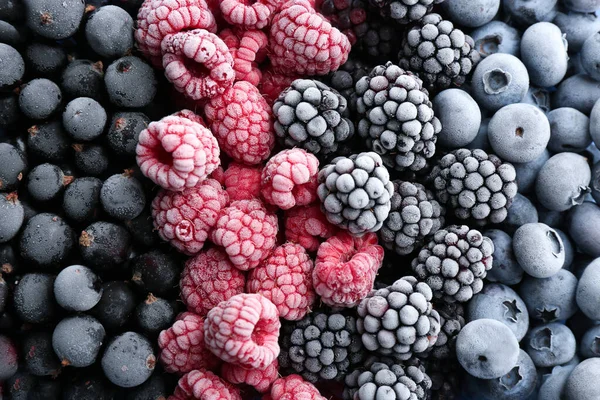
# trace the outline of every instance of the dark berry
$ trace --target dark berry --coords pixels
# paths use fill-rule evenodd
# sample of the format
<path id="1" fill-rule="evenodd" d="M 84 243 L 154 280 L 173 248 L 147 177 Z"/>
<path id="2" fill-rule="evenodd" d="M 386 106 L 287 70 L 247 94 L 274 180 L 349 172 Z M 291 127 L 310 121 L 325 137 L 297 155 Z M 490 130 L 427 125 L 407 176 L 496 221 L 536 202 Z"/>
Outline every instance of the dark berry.
<path id="1" fill-rule="evenodd" d="M 158 243 L 159 237 L 154 227 L 152 217 L 149 210 L 145 209 L 139 216 L 131 220 L 125 222 L 125 225 L 132 235 L 133 241 L 141 246 L 150 247 Z"/>
<path id="2" fill-rule="evenodd" d="M 114 329 L 123 325 L 127 322 L 137 303 L 135 295 L 127 283 L 119 281 L 112 281 L 103 283 L 102 288 L 103 293 L 99 303 L 90 312 L 100 320 L 107 329 Z"/>
<path id="3" fill-rule="evenodd" d="M 127 257 L 130 245 L 131 239 L 130 235 L 126 229 L 119 225 L 107 222 L 99 221 L 88 226 L 81 234 L 79 238 L 79 246 L 82 257 L 87 265 L 104 269 L 110 268 L 125 261 Z"/>
<path id="4" fill-rule="evenodd" d="M 38 35 L 51 39 L 64 39 L 73 35 L 78 29 L 84 14 L 85 5 L 84 0 L 68 0 L 58 1 L 36 0 L 25 0 L 27 23 L 28 27 Z"/>
<path id="5" fill-rule="evenodd" d="M 172 305 L 167 300 L 153 296 L 152 294 L 149 294 L 146 300 L 137 306 L 135 317 L 138 324 L 143 331 L 149 334 L 157 334 L 171 325 L 175 317 L 175 311 Z"/>
<path id="6" fill-rule="evenodd" d="M 68 103 L 62 116 L 63 125 L 68 134 L 75 140 L 88 141 L 95 139 L 103 133 L 107 119 L 107 115 L 102 105 L 92 98 L 84 97 L 80 97 L 73 100 Z"/>
<path id="7" fill-rule="evenodd" d="M 20 239 L 20 248 L 21 256 L 26 260 L 40 266 L 47 266 L 58 265 L 66 260 L 75 244 L 76 234 L 63 219 L 54 214 L 46 213 L 36 214 L 26 224 Z"/>
<path id="8" fill-rule="evenodd" d="M 13 192 L 11 193 L 0 193 L 0 221 L 3 221 L 0 224 L 0 243 L 4 243 L 7 242 L 16 236 L 23 223 L 24 217 L 24 211 L 23 207 L 18 199 L 17 192 Z"/>
<path id="9" fill-rule="evenodd" d="M 132 49 L 134 42 L 133 34 L 134 28 L 134 22 L 131 16 L 124 10 L 118 6 L 108 5 L 100 8 L 90 15 L 85 28 L 85 35 L 89 45 L 94 51 L 103 57 L 110 58 L 122 57 Z"/>
<path id="10" fill-rule="evenodd" d="M 18 368 L 18 354 L 17 349 L 15 345 L 11 339 L 6 336 L 0 335 L 0 382 L 8 379 L 16 373 Z"/>
<path id="11" fill-rule="evenodd" d="M 43 120 L 48 118 L 58 110 L 62 100 L 62 94 L 60 88 L 53 82 L 45 78 L 38 78 L 27 83 L 21 90 L 19 96 L 19 105 L 21 110 L 28 118 L 38 120 Z"/>
<path id="12" fill-rule="evenodd" d="M 138 387 L 135 388 L 127 394 L 126 400 L 157 400 L 166 399 L 170 393 L 167 387 L 164 376 L 155 372 L 148 380 Z"/>
<path id="13" fill-rule="evenodd" d="M 112 217 L 121 220 L 129 220 L 138 216 L 142 211 L 146 203 L 145 195 L 142 186 L 138 180 L 132 176 L 131 170 L 124 173 L 111 176 L 104 183 L 101 190 L 100 199 L 106 213 Z"/>
<path id="14" fill-rule="evenodd" d="M 111 103 L 119 107 L 134 108 L 138 108 L 146 106 L 153 100 L 157 90 L 156 86 L 157 84 L 153 70 L 151 66 L 139 58 L 132 56 L 127 56 L 119 59 L 110 64 L 106 71 L 104 79 L 106 87 Z"/>
<path id="15" fill-rule="evenodd" d="M 36 376 L 51 376 L 56 377 L 60 371 L 61 367 L 60 363 L 54 352 L 52 345 L 52 336 L 50 332 L 33 332 L 26 335 L 21 345 L 22 352 L 25 366 L 28 372 Z"/>
<path id="16" fill-rule="evenodd" d="M 19 21 L 23 19 L 25 10 L 24 9 L 24 5 L 21 0 L 8 0 L 0 3 L 0 20 L 11 21 Z"/>
<path id="17" fill-rule="evenodd" d="M 0 244 L 0 271 L 5 277 L 20 273 L 21 266 L 16 252 L 11 244 Z"/>
<path id="18" fill-rule="evenodd" d="M 131 280 L 145 291 L 161 295 L 168 292 L 177 286 L 181 270 L 176 260 L 170 256 L 157 250 L 154 250 L 136 257 L 132 269 L 133 275 Z"/>
<path id="19" fill-rule="evenodd" d="M 103 72 L 103 66 L 101 62 L 94 63 L 89 60 L 74 60 L 68 64 L 63 73 L 60 85 L 64 93 L 65 97 L 69 98 L 86 97 L 93 98 L 97 100 L 101 98 L 104 91 Z"/>
<path id="20" fill-rule="evenodd" d="M 58 75 L 67 64 L 67 55 L 65 49 L 59 46 L 35 42 L 28 46 L 25 52 L 25 57 L 28 69 L 28 72 L 36 76 L 51 77 Z"/>
<path id="21" fill-rule="evenodd" d="M 32 391 L 28 397 L 27 396 L 27 400 L 59 400 L 61 395 L 61 382 L 52 378 L 43 378 L 37 377 L 34 381 L 34 385 Z"/>
<path id="22" fill-rule="evenodd" d="M 113 400 L 109 395 L 109 390 L 106 383 L 103 378 L 96 376 L 90 376 L 86 375 L 79 377 L 65 383 L 63 389 L 63 395 L 62 400 Z"/>
<path id="23" fill-rule="evenodd" d="M 64 269 L 58 274 L 54 283 L 54 291 L 55 297 L 59 305 L 69 311 L 86 311 L 91 309 L 100 301 L 102 294 L 101 282 L 97 275 L 90 269 L 84 266 L 78 265 L 73 265 Z"/>
<path id="24" fill-rule="evenodd" d="M 75 144 L 73 147 L 75 151 L 75 164 L 78 170 L 87 175 L 96 176 L 100 176 L 104 174 L 108 168 L 110 162 L 109 155 L 104 146 L 93 144 Z"/>
<path id="25" fill-rule="evenodd" d="M 23 178 L 27 168 L 27 162 L 25 156 L 15 147 L 6 143 L 0 143 L 0 191 L 9 191 L 15 189 Z"/>
<path id="26" fill-rule="evenodd" d="M 69 184 L 73 178 L 72 176 L 66 176 L 58 166 L 46 163 L 36 166 L 28 175 L 27 190 L 32 199 L 40 202 L 49 201 L 57 198 L 62 192 L 65 186 Z"/>
<path id="27" fill-rule="evenodd" d="M 18 282 L 14 290 L 14 308 L 18 317 L 24 322 L 35 323 L 44 323 L 52 320 L 56 313 L 56 302 L 54 297 L 53 286 L 55 278 L 54 275 L 39 273 L 31 273 L 23 276 Z"/>
<path id="28" fill-rule="evenodd" d="M 21 49 L 25 43 L 27 39 L 29 31 L 25 29 L 21 26 L 4 21 L 0 21 L 0 42 L 4 43 L 13 47 L 17 49 Z"/>
<path id="29" fill-rule="evenodd" d="M 63 366 L 84 367 L 92 365 L 95 361 L 105 336 L 105 330 L 98 320 L 88 315 L 80 315 L 66 318 L 59 322 L 54 331 L 52 337 L 52 345 L 55 352 Z"/>
<path id="30" fill-rule="evenodd" d="M 18 95 L 10 94 L 0 96 L 0 127 L 5 127 L 9 129 L 20 119 L 20 111 L 18 103 Z"/>
<path id="31" fill-rule="evenodd" d="M 139 135 L 141 131 L 147 128 L 150 120 L 145 114 L 137 112 L 118 112 L 113 115 L 107 134 L 108 144 L 113 151 L 120 155 L 124 155 L 135 156 Z"/>
<path id="32" fill-rule="evenodd" d="M 76 178 L 66 189 L 63 198 L 63 209 L 67 218 L 79 223 L 89 221 L 96 217 L 100 204 L 100 191 L 103 183 L 100 179 L 92 177 Z"/>
<path id="33" fill-rule="evenodd" d="M 5 307 L 6 309 L 6 304 L 9 294 L 9 289 L 8 285 L 4 279 L 3 278 L 1 273 L 0 275 L 0 314 L 4 313 Z"/>
<path id="34" fill-rule="evenodd" d="M 29 400 L 30 396 L 33 396 L 35 389 L 37 378 L 34 376 L 24 371 L 19 371 L 10 378 L 6 383 L 8 397 L 12 400 Z"/>
<path id="35" fill-rule="evenodd" d="M 131 387 L 139 385 L 146 381 L 151 375 L 156 363 L 156 358 L 153 352 L 152 346 L 149 340 L 140 334 L 133 332 L 127 332 L 115 337 L 107 346 L 102 357 L 102 367 L 105 374 L 108 379 L 117 386 L 126 387 Z"/>
<path id="36" fill-rule="evenodd" d="M 22 78 L 25 72 L 25 64 L 23 59 L 18 51 L 12 47 L 4 43 L 0 43 L 0 91 L 8 91 L 18 84 Z"/>
<path id="37" fill-rule="evenodd" d="M 70 140 L 65 131 L 60 121 L 50 121 L 39 125 L 35 125 L 28 129 L 28 137 L 27 144 L 30 155 L 37 157 L 42 161 L 46 161 L 56 163 L 64 162 L 70 148 Z"/>

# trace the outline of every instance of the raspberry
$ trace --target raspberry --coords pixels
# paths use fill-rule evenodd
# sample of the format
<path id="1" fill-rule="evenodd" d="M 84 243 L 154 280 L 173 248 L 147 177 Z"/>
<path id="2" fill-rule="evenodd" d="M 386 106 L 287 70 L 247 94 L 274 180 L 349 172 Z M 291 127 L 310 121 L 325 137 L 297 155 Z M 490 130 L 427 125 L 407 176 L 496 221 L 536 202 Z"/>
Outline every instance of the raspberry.
<path id="1" fill-rule="evenodd" d="M 239 389 L 221 379 L 212 372 L 200 369 L 192 371 L 181 377 L 178 382 L 174 395 L 169 397 L 168 400 L 242 400 Z"/>
<path id="2" fill-rule="evenodd" d="M 219 33 L 219 37 L 223 40 L 230 50 L 234 60 L 234 68 L 236 75 L 236 80 L 247 81 L 257 86 L 262 78 L 262 73 L 258 67 L 257 61 L 258 53 L 266 49 L 268 42 L 268 38 L 264 32 L 257 30 L 234 31 L 230 29 L 225 29 Z"/>
<path id="3" fill-rule="evenodd" d="M 321 396 L 317 388 L 312 384 L 306 381 L 299 375 L 290 375 L 285 377 L 277 379 L 273 384 L 271 388 L 270 397 L 271 400 L 326 400 L 326 397 Z"/>
<path id="4" fill-rule="evenodd" d="M 166 371 L 172 373 L 184 373 L 189 372 L 195 369 L 214 369 L 220 364 L 220 360 L 207 349 L 204 342 L 204 319 L 200 316 L 191 313 L 187 313 L 184 317 L 178 320 L 168 329 L 161 332 L 158 339 L 158 343 L 160 350 L 160 359 Z"/>
<path id="5" fill-rule="evenodd" d="M 256 267 L 269 256 L 271 250 L 275 247 L 278 228 L 277 216 L 268 212 L 259 199 L 233 201 L 230 206 L 223 209 L 211 234 L 211 239 L 216 245 L 223 246 L 231 261 L 235 267 L 241 270 L 248 270 Z"/>
<path id="6" fill-rule="evenodd" d="M 221 374 L 223 378 L 233 384 L 246 384 L 251 386 L 261 393 L 267 392 L 270 388 L 272 383 L 278 378 L 279 365 L 276 359 L 272 364 L 261 370 L 259 369 L 248 369 L 241 367 L 238 365 L 225 363 L 222 367 Z"/>
<path id="7" fill-rule="evenodd" d="M 322 241 L 332 236 L 336 231 L 336 227 L 330 223 L 322 212 L 319 205 L 315 205 L 295 207 L 285 212 L 284 216 L 285 224 L 285 236 L 286 240 L 299 244 L 310 252 L 316 251 Z"/>
<path id="8" fill-rule="evenodd" d="M 237 0 L 222 0 L 220 3 L 220 8 L 223 17 L 228 24 L 239 26 L 245 29 L 261 29 L 268 25 L 271 15 L 281 1 L 282 0 L 261 0 L 257 1 Z"/>
<path id="9" fill-rule="evenodd" d="M 231 201 L 242 200 L 247 200 L 260 197 L 260 190 L 261 175 L 262 167 L 253 167 L 233 162 L 228 167 L 223 176 L 223 184 L 225 187 Z"/>
<path id="10" fill-rule="evenodd" d="M 169 242 L 175 248 L 188 255 L 194 255 L 202 249 L 210 231 L 216 223 L 219 213 L 229 202 L 227 194 L 215 179 L 207 179 L 198 186 L 185 189 L 183 192 L 176 192 L 161 190 L 152 202 L 152 216 L 154 220 L 154 225 L 162 239 Z"/>
<path id="11" fill-rule="evenodd" d="M 322 16 L 316 12 L 306 0 L 296 0 L 285 4 L 273 19 L 271 27 L 269 40 L 271 52 L 270 60 L 275 70 L 285 74 L 294 73 L 305 75 L 323 75 L 336 70 L 347 60 L 351 46 L 348 38 Z"/>
<path id="12" fill-rule="evenodd" d="M 159 121 L 151 122 L 146 129 L 141 132 L 136 150 L 137 162 L 143 174 L 155 183 L 168 190 L 181 191 L 189 187 L 194 187 L 201 182 L 220 165 L 220 150 L 217 141 L 210 131 L 202 125 L 187 118 L 175 116 L 167 116 Z"/>
<path id="13" fill-rule="evenodd" d="M 202 116 L 199 115 L 188 109 L 183 109 L 181 110 L 176 112 L 170 115 L 177 117 L 181 117 L 186 118 L 201 125 L 205 127 L 208 127 Z"/>
<path id="14" fill-rule="evenodd" d="M 256 87 L 246 81 L 239 81 L 221 95 L 211 98 L 204 110 L 212 131 L 217 138 L 224 152 L 236 161 L 250 165 L 258 164 L 268 158 L 274 145 L 275 138 L 272 126 L 272 120 L 270 108 Z"/>
<path id="15" fill-rule="evenodd" d="M 315 267 L 313 271 L 313 284 L 316 292 L 321 298 L 322 302 L 333 307 L 354 307 L 372 290 L 377 271 L 381 266 L 384 254 L 383 248 L 377 244 L 377 235 L 373 233 L 368 233 L 361 237 L 355 237 L 342 230 L 338 235 L 332 237 L 320 245 L 315 262 Z"/>
<path id="16" fill-rule="evenodd" d="M 188 309 L 202 316 L 206 315 L 213 307 L 239 293 L 243 293 L 246 281 L 243 273 L 234 267 L 223 250 L 218 248 L 212 248 L 188 260 L 181 275 L 180 286 L 182 300 Z"/>
<path id="17" fill-rule="evenodd" d="M 216 32 L 217 27 L 215 19 L 204 0 L 145 0 L 137 13 L 137 28 L 135 32 L 135 38 L 139 49 L 152 63 L 156 68 L 163 68 L 161 42 L 167 35 L 186 30 L 204 29 L 210 32 Z"/>
<path id="18" fill-rule="evenodd" d="M 196 29 L 189 31 L 179 32 L 165 37 L 162 42 L 163 62 L 166 77 L 174 86 L 177 90 L 193 100 L 197 100 L 213 97 L 224 92 L 232 86 L 235 77 L 234 64 L 233 58 L 227 46 L 218 36 L 203 29 Z"/>
<path id="19" fill-rule="evenodd" d="M 276 248 L 269 258 L 262 264 L 250 272 L 246 286 L 248 293 L 258 293 L 275 303 L 281 317 L 288 320 L 298 320 L 304 317 L 314 302 L 315 294 L 312 286 L 311 277 L 313 263 L 303 247 L 296 244 L 287 243 Z"/>
<path id="20" fill-rule="evenodd" d="M 295 148 L 281 151 L 269 160 L 262 172 L 261 179 L 261 192 L 266 202 L 270 204 L 275 205 L 284 210 L 289 209 L 297 205 L 309 205 L 317 199 L 316 189 L 318 185 L 317 178 L 319 162 L 315 156 L 302 149 Z"/>
<path id="21" fill-rule="evenodd" d="M 214 307 L 208 314 L 204 322 L 205 343 L 212 352 L 226 362 L 237 364 L 243 367 L 263 369 L 274 362 L 278 355 L 280 350 L 278 342 L 280 325 L 279 316 L 276 306 L 269 300 L 260 294 L 238 294 Z"/>
<path id="22" fill-rule="evenodd" d="M 270 106 L 276 101 L 282 91 L 291 85 L 294 80 L 301 78 L 300 74 L 286 75 L 275 71 L 270 66 L 262 72 L 262 77 L 259 86 L 260 91 Z"/>

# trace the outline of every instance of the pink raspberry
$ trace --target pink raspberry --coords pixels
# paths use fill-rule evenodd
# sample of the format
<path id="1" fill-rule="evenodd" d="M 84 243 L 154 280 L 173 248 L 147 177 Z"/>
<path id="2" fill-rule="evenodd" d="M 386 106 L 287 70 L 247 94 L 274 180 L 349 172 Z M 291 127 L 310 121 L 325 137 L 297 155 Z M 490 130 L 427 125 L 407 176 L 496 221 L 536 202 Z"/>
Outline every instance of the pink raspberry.
<path id="1" fill-rule="evenodd" d="M 274 16 L 270 30 L 269 42 L 271 51 L 270 60 L 275 70 L 285 74 L 295 73 L 305 75 L 323 75 L 336 70 L 347 60 L 351 47 L 349 39 L 321 15 L 316 12 L 310 3 L 305 0 L 296 0 L 284 4 L 279 12 Z"/>
<path id="2" fill-rule="evenodd" d="M 384 254 L 383 248 L 377 244 L 378 240 L 375 233 L 368 233 L 361 237 L 354 237 L 345 231 L 341 231 L 320 245 L 318 250 L 312 277 L 316 293 L 320 296 L 323 303 L 333 307 L 354 307 L 373 289 L 374 281 L 378 270 L 381 266 Z"/>
<path id="3" fill-rule="evenodd" d="M 185 30 L 204 29 L 210 32 L 216 32 L 217 27 L 215 19 L 204 0 L 145 0 L 139 10 L 137 16 L 137 28 L 135 32 L 135 38 L 139 49 L 152 63 L 157 68 L 163 68 L 161 44 L 165 36 Z"/>
<path id="4" fill-rule="evenodd" d="M 207 125 L 203 118 L 199 115 L 188 109 L 182 109 L 170 115 L 173 115 L 171 116 L 186 118 L 201 125 L 205 127 L 207 127 Z"/>
<path id="5" fill-rule="evenodd" d="M 224 41 L 230 50 L 234 60 L 234 68 L 236 75 L 236 80 L 248 81 L 257 87 L 262 77 L 262 73 L 258 67 L 257 58 L 260 52 L 267 48 L 268 39 L 265 33 L 259 30 L 246 30 L 242 31 L 229 29 L 225 29 L 219 33 L 219 37 Z"/>
<path id="6" fill-rule="evenodd" d="M 325 397 L 321 396 L 318 389 L 311 383 L 306 381 L 299 375 L 291 375 L 277 379 L 272 385 L 269 400 L 327 400 Z"/>
<path id="7" fill-rule="evenodd" d="M 303 77 L 299 74 L 287 75 L 279 72 L 275 72 L 271 66 L 262 71 L 262 76 L 259 87 L 261 93 L 269 105 L 272 106 L 275 101 L 283 90 L 290 86 L 293 81 Z M 289 74 L 292 71 L 288 71 Z"/>
<path id="8" fill-rule="evenodd" d="M 220 365 L 220 359 L 210 352 L 206 347 L 204 341 L 204 319 L 200 316 L 188 312 L 182 319 L 178 320 L 168 329 L 161 332 L 158 339 L 158 343 L 160 350 L 160 360 L 167 372 L 174 373 L 185 373 L 197 369 L 213 369 Z"/>
<path id="9" fill-rule="evenodd" d="M 224 381 L 212 372 L 202 369 L 198 369 L 190 372 L 182 376 L 179 380 L 174 395 L 170 396 L 167 400 L 243 400 L 238 389 L 229 383 Z"/>
<path id="10" fill-rule="evenodd" d="M 232 86 L 235 77 L 234 64 L 233 58 L 226 44 L 217 35 L 202 29 L 180 32 L 166 36 L 162 41 L 163 63 L 166 78 L 172 83 L 177 90 L 193 100 L 200 100 L 206 98 L 210 98 L 223 93 Z"/>
<path id="11" fill-rule="evenodd" d="M 232 162 L 224 173 L 223 176 L 223 184 L 225 187 L 231 201 L 242 200 L 247 200 L 260 197 L 260 186 L 262 169 L 260 166 L 254 167 Z"/>
<path id="12" fill-rule="evenodd" d="M 261 192 L 266 202 L 285 210 L 289 209 L 297 205 L 307 205 L 313 202 L 317 199 L 317 189 L 318 185 L 317 178 L 319 163 L 318 159 L 314 155 L 309 153 L 303 149 L 295 148 L 281 151 L 269 160 L 262 172 L 261 179 Z"/>
<path id="13" fill-rule="evenodd" d="M 246 281 L 244 274 L 233 266 L 225 252 L 219 248 L 211 248 L 188 260 L 182 273 L 180 282 L 181 298 L 188 309 L 202 316 L 206 315 L 213 307 L 237 294 L 243 293 Z"/>
<path id="14" fill-rule="evenodd" d="M 332 236 L 338 229 L 330 223 L 322 212 L 319 204 L 312 205 L 295 207 L 286 211 L 284 215 L 285 227 L 285 237 L 288 241 L 299 244 L 310 252 L 317 251 L 322 241 Z"/>
<path id="15" fill-rule="evenodd" d="M 278 341 L 280 325 L 279 314 L 275 305 L 265 297 L 258 294 L 238 294 L 221 303 L 209 311 L 204 323 L 205 343 L 212 352 L 226 362 L 235 364 L 248 368 L 264 369 L 275 361 L 280 351 Z"/>
<path id="16" fill-rule="evenodd" d="M 256 1 L 244 0 L 222 0 L 220 3 L 220 9 L 223 17 L 229 24 L 239 26 L 245 29 L 261 29 L 268 25 L 272 13 L 278 6 L 281 0 L 260 0 Z"/>
<path id="17" fill-rule="evenodd" d="M 268 212 L 259 199 L 241 200 L 232 202 L 230 206 L 223 209 L 211 234 L 211 240 L 217 245 L 224 247 L 229 258 L 235 267 L 241 270 L 247 270 L 257 267 L 263 260 L 267 258 L 276 244 L 276 238 L 278 230 L 278 223 L 277 216 Z"/>
<path id="18" fill-rule="evenodd" d="M 246 384 L 255 388 L 258 392 L 263 393 L 268 391 L 271 385 L 278 377 L 279 365 L 276 358 L 275 361 L 264 369 L 247 369 L 235 364 L 224 363 L 221 369 L 221 377 L 231 383 L 237 385 Z"/>
<path id="19" fill-rule="evenodd" d="M 211 129 L 219 142 L 224 152 L 236 161 L 250 165 L 260 164 L 264 160 L 268 158 L 274 146 L 275 138 L 271 113 L 271 109 L 256 87 L 249 82 L 237 81 L 234 86 L 221 95 L 211 98 L 204 110 Z"/>
<path id="20" fill-rule="evenodd" d="M 178 250 L 188 255 L 193 255 L 199 252 L 203 247 L 211 230 L 215 225 L 220 212 L 229 202 L 228 196 L 219 183 L 212 179 L 207 179 L 197 186 L 186 189 L 182 192 L 176 192 L 161 190 L 152 202 L 152 215 L 155 227 L 163 240 L 167 241 Z"/>
<path id="21" fill-rule="evenodd" d="M 262 264 L 250 272 L 247 282 L 247 292 L 261 294 L 275 304 L 281 317 L 288 320 L 298 320 L 304 317 L 314 302 L 316 297 L 313 289 L 311 276 L 313 267 L 313 263 L 303 247 L 296 244 L 287 243 L 276 248 L 269 258 Z"/>
<path id="22" fill-rule="evenodd" d="M 155 183 L 168 190 L 179 191 L 198 185 L 220 165 L 220 151 L 217 140 L 209 130 L 197 122 L 178 116 L 167 116 L 159 121 L 151 122 L 146 129 L 141 132 L 136 150 L 137 162 L 143 174 Z"/>

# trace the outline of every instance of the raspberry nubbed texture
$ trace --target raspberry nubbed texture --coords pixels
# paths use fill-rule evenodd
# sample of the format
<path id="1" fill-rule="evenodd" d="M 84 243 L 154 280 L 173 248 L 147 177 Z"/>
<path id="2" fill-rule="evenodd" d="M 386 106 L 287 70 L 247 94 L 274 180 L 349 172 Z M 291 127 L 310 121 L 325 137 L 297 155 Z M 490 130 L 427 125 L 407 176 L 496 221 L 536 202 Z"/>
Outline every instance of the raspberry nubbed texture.
<path id="1" fill-rule="evenodd" d="M 229 49 L 234 60 L 234 68 L 237 81 L 246 81 L 256 86 L 258 85 L 262 77 L 262 73 L 257 63 L 266 49 L 268 43 L 268 39 L 265 33 L 259 30 L 239 30 L 225 29 L 219 32 L 219 37 L 225 42 Z"/>
<path id="2" fill-rule="evenodd" d="M 174 394 L 167 399 L 169 400 L 242 400 L 239 389 L 227 382 L 226 382 L 210 371 L 199 369 L 190 372 L 181 377 L 179 380 Z"/>
<path id="3" fill-rule="evenodd" d="M 226 362 L 232 363 L 248 368 L 254 368 L 263 369 L 272 364 L 279 354 L 280 350 L 278 342 L 280 325 L 279 313 L 276 307 L 270 300 L 259 294 L 239 294 L 214 307 L 207 315 L 204 326 L 206 345 L 212 352 Z"/>
<path id="4" fill-rule="evenodd" d="M 277 379 L 272 385 L 270 395 L 270 400 L 292 400 L 290 399 L 299 400 L 326 400 L 326 398 L 320 395 L 319 391 L 312 383 L 305 381 L 300 375 L 291 375 Z"/>
<path id="5" fill-rule="evenodd" d="M 155 183 L 168 190 L 181 191 L 189 187 L 194 187 L 208 177 L 220 164 L 220 151 L 217 141 L 210 131 L 199 123 L 180 116 L 167 116 L 160 120 L 150 123 L 147 128 L 140 133 L 139 140 L 136 150 L 137 162 L 143 174 Z"/>
<path id="6" fill-rule="evenodd" d="M 276 359 L 272 364 L 263 369 L 257 369 L 253 368 L 247 369 L 235 364 L 224 363 L 221 369 L 221 374 L 224 379 L 233 384 L 246 384 L 255 388 L 258 392 L 263 393 L 267 392 L 270 388 L 272 383 L 278 378 L 279 366 L 278 362 Z"/>
<path id="7" fill-rule="evenodd" d="M 188 260 L 182 273 L 180 282 L 181 298 L 188 309 L 202 316 L 206 315 L 213 307 L 237 294 L 243 293 L 246 281 L 243 273 L 233 266 L 225 252 L 218 248 L 211 248 Z"/>
<path id="8" fill-rule="evenodd" d="M 240 163 L 232 162 L 224 172 L 223 175 L 223 183 L 231 201 L 242 200 L 248 200 L 260 197 L 260 188 L 262 167 L 258 166 L 248 166 Z"/>
<path id="9" fill-rule="evenodd" d="M 185 254 L 192 255 L 198 253 L 202 248 L 217 220 L 219 213 L 229 202 L 227 194 L 215 179 L 207 179 L 197 186 L 188 188 L 181 192 L 176 192 L 165 190 L 161 190 L 154 199 L 152 205 L 152 214 L 154 225 L 162 239 L 169 242 L 174 247 Z"/>
<path id="10" fill-rule="evenodd" d="M 247 29 L 261 29 L 267 26 L 273 12 L 282 0 L 262 0 L 256 1 L 234 0 L 220 0 L 220 8 L 223 18 L 230 24 L 238 26 Z"/>
<path id="11" fill-rule="evenodd" d="M 284 216 L 285 226 L 285 237 L 288 241 L 299 244 L 309 252 L 313 252 L 317 250 L 322 241 L 329 238 L 336 232 L 337 228 L 330 223 L 322 212 L 319 204 L 295 207 L 285 212 Z"/>
<path id="12" fill-rule="evenodd" d="M 275 71 L 271 65 L 263 71 L 261 80 L 258 86 L 261 93 L 270 106 L 272 105 L 279 96 L 281 92 L 291 84 L 295 80 L 301 78 L 301 75 L 297 74 L 287 75 L 281 72 Z"/>

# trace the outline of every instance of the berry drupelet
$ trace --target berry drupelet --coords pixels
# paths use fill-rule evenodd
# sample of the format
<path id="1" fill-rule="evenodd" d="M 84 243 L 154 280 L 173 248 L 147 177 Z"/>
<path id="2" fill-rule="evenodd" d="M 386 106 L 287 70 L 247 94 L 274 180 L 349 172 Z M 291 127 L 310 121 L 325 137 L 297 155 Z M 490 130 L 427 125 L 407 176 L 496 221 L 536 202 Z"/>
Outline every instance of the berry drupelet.
<path id="1" fill-rule="evenodd" d="M 424 18 L 432 9 L 435 5 L 443 2 L 445 0 L 369 0 L 372 5 L 380 9 L 380 13 L 384 16 L 388 17 L 400 24 L 408 24 L 413 22 L 417 22 Z"/>

